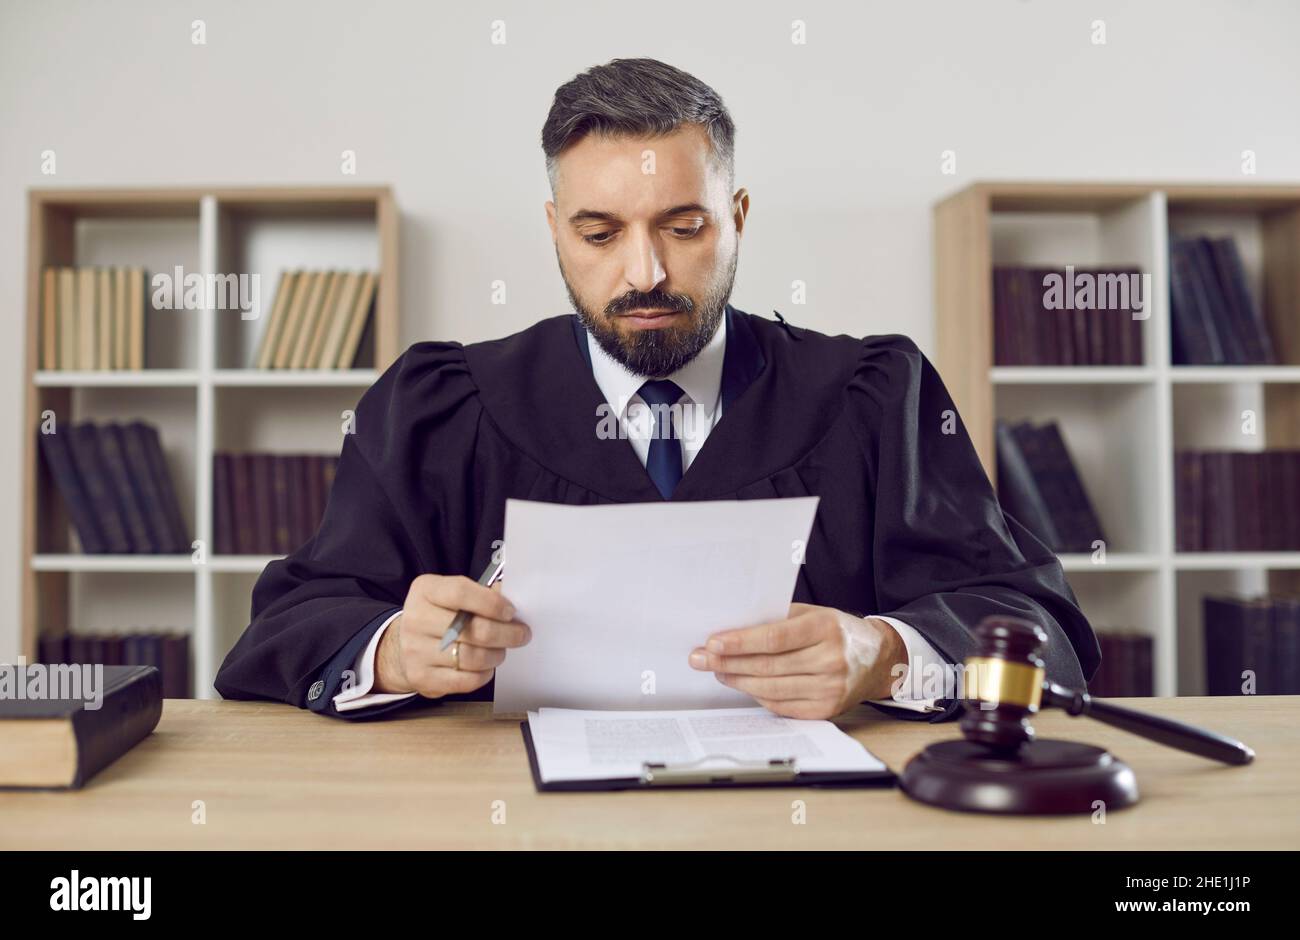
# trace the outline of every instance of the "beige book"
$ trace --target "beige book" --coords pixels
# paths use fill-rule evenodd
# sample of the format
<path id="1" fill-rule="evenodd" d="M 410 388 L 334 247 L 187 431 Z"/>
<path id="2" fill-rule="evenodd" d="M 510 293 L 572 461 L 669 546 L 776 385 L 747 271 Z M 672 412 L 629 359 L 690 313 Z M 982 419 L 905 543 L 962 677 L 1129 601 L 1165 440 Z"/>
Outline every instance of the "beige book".
<path id="1" fill-rule="evenodd" d="M 334 276 L 330 281 L 330 289 L 325 295 L 325 302 L 321 307 L 321 315 L 316 321 L 316 329 L 312 331 L 312 342 L 307 348 L 307 362 L 304 366 L 310 369 L 321 369 L 321 352 L 325 347 L 325 335 L 329 333 L 329 324 L 338 311 L 338 300 L 343 292 L 343 287 L 347 282 L 347 276 L 340 270 L 335 270 Z"/>
<path id="2" fill-rule="evenodd" d="M 312 366 L 311 352 L 313 348 L 318 350 L 321 342 L 320 335 L 326 328 L 330 318 L 342 278 L 341 272 L 329 271 L 324 274 L 325 286 L 320 303 L 305 320 L 299 335 L 291 364 L 292 368 L 307 368 Z"/>
<path id="3" fill-rule="evenodd" d="M 339 303 L 333 313 L 320 355 L 319 367 L 332 369 L 338 356 L 338 351 L 345 333 L 360 280 L 360 273 L 349 271 L 344 276 L 344 289 L 340 292 Z"/>
<path id="4" fill-rule="evenodd" d="M 97 340 L 96 357 L 96 370 L 108 370 L 112 368 L 113 327 L 114 323 L 112 276 L 110 269 L 106 267 L 96 269 L 97 286 L 96 291 L 96 336 Z"/>
<path id="5" fill-rule="evenodd" d="M 144 320 L 146 311 L 145 274 L 143 268 L 131 268 L 128 274 L 127 309 L 126 319 L 128 328 L 127 349 L 127 368 L 136 371 L 143 369 L 143 362 L 145 349 L 144 330 Z"/>
<path id="6" fill-rule="evenodd" d="M 78 311 L 77 320 L 77 369 L 87 371 L 94 370 L 95 366 L 97 345 L 95 331 L 96 290 L 97 282 L 95 269 L 90 266 L 77 269 L 78 286 L 77 291 Z"/>
<path id="7" fill-rule="evenodd" d="M 341 369 L 347 369 L 353 366 L 370 312 L 371 305 L 377 288 L 377 276 L 375 272 L 366 272 L 363 276 L 349 320 L 349 325 L 334 367 Z"/>
<path id="8" fill-rule="evenodd" d="M 272 367 L 277 335 L 283 330 L 290 302 L 299 279 L 299 273 L 295 271 L 281 271 L 271 312 L 263 331 L 258 352 L 255 361 L 256 368 L 267 369 Z"/>
<path id="9" fill-rule="evenodd" d="M 58 315 L 58 299 L 56 295 L 57 273 L 55 268 L 49 266 L 43 270 L 42 285 L 42 306 L 41 325 L 42 343 L 40 368 L 44 370 L 56 370 L 58 366 L 58 333 L 57 329 Z"/>
<path id="10" fill-rule="evenodd" d="M 273 367 L 278 369 L 289 367 L 304 312 L 319 284 L 323 281 L 322 272 L 306 271 L 301 273 L 285 322 L 284 328 L 277 338 L 273 355 Z"/>
<path id="11" fill-rule="evenodd" d="M 76 369 L 78 356 L 77 343 L 77 307 L 75 270 L 69 267 L 63 267 L 58 270 L 59 339 L 60 343 L 59 368 L 66 370 Z"/>
<path id="12" fill-rule="evenodd" d="M 129 324 L 127 292 L 128 272 L 121 266 L 113 268 L 113 342 L 112 369 L 121 370 L 128 368 L 128 338 Z"/>

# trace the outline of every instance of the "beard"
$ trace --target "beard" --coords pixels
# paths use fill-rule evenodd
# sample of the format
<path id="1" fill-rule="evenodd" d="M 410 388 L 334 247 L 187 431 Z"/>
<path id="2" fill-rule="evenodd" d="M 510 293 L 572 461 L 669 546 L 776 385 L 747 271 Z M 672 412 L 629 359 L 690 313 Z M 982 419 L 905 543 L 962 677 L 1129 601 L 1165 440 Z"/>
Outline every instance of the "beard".
<path id="1" fill-rule="evenodd" d="M 632 291 L 606 305 L 603 316 L 596 316 L 578 298 L 560 263 L 560 272 L 571 302 L 582 324 L 607 354 L 635 375 L 653 378 L 667 376 L 689 363 L 712 339 L 724 314 L 734 282 L 738 256 L 736 251 L 723 274 L 713 283 L 698 306 L 689 295 L 671 293 L 657 288 L 649 292 Z M 618 332 L 613 321 L 618 315 L 637 309 L 679 310 L 686 315 L 687 323 L 681 326 L 635 330 L 628 335 Z"/>

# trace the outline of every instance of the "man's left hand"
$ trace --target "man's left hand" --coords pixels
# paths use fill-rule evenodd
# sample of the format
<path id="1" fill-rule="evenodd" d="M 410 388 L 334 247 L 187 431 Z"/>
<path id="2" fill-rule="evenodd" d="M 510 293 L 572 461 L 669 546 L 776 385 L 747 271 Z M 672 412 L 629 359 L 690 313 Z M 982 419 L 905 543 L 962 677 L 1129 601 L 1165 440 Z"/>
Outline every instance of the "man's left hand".
<path id="1" fill-rule="evenodd" d="M 906 678 L 906 650 L 902 639 L 889 623 L 876 617 L 860 618 L 834 608 L 792 603 L 786 620 L 714 633 L 704 646 L 691 651 L 690 663 L 694 669 L 714 672 L 719 682 L 755 697 L 758 703 L 774 713 L 793 718 L 824 719 L 837 715 L 864 700 L 889 698 L 895 682 Z"/>

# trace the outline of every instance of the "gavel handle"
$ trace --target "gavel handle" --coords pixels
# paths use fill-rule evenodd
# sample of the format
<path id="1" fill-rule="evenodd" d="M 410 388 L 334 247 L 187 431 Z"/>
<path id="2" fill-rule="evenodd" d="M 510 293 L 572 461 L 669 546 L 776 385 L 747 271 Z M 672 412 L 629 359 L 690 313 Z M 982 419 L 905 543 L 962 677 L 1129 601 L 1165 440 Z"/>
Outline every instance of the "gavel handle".
<path id="1" fill-rule="evenodd" d="M 1250 763 L 1255 757 L 1253 750 L 1240 741 L 1206 730 L 1165 718 L 1144 713 L 1092 698 L 1088 693 L 1070 689 L 1051 682 L 1045 682 L 1043 688 L 1043 704 L 1061 708 L 1073 716 L 1086 715 L 1113 726 L 1171 747 L 1229 764 L 1240 765 Z"/>

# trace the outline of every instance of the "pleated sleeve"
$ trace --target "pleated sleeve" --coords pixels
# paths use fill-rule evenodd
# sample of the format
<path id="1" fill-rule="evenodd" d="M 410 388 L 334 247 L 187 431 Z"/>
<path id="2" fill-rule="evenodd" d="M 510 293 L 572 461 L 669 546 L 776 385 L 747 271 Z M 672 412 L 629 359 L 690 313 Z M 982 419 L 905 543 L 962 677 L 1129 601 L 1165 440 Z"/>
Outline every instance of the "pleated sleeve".
<path id="1" fill-rule="evenodd" d="M 344 434 L 339 461 L 322 520 L 314 536 L 286 558 L 269 563 L 259 578 L 252 594 L 251 621 L 218 671 L 214 687 L 226 698 L 279 700 L 302 707 L 337 692 L 338 676 L 324 669 L 361 631 L 385 613 L 401 608 L 411 581 L 422 572 L 462 573 L 472 541 L 471 518 L 474 454 L 482 410 L 459 343 L 420 343 L 407 350 L 364 395 L 356 409 L 352 432 Z"/>
<path id="2" fill-rule="evenodd" d="M 1100 663 L 1099 646 L 1053 552 L 1002 510 L 959 415 L 937 371 L 911 340 L 901 336 L 874 336 L 862 341 L 860 360 L 848 388 L 850 418 L 859 437 L 867 467 L 875 589 L 881 615 L 894 617 L 914 627 L 951 662 L 959 664 L 976 650 L 972 629 L 986 616 L 996 614 L 1018 616 L 1040 624 L 1050 638 L 1042 651 L 1048 679 L 1081 689 Z M 954 705 L 936 719 L 952 716 Z"/>

